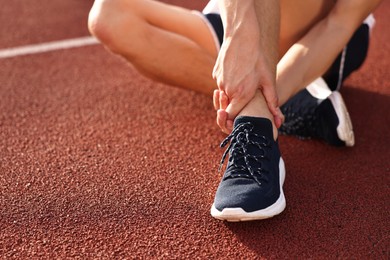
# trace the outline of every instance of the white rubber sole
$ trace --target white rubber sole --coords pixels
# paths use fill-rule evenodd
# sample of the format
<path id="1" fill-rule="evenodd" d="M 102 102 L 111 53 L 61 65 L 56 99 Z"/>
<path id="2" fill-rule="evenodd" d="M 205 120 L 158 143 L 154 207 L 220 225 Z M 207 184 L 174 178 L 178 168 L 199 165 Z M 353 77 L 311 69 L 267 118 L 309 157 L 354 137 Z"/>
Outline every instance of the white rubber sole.
<path id="1" fill-rule="evenodd" d="M 214 204 L 212 205 L 211 210 L 211 215 L 215 218 L 221 220 L 225 220 L 231 222 L 258 220 L 270 218 L 281 213 L 286 207 L 286 202 L 285 197 L 283 191 L 283 186 L 285 178 L 285 167 L 284 162 L 282 158 L 280 158 L 279 167 L 280 189 L 280 195 L 278 199 L 275 203 L 264 209 L 252 212 L 247 212 L 241 208 L 226 208 L 221 211 L 215 208 Z"/>
<path id="2" fill-rule="evenodd" d="M 346 146 L 350 147 L 354 146 L 355 142 L 354 134 L 351 119 L 343 99 L 341 95 L 338 91 L 334 91 L 328 98 L 329 98 L 335 110 L 339 120 L 339 124 L 337 128 L 337 132 L 338 136 L 341 140 L 345 142 Z"/>

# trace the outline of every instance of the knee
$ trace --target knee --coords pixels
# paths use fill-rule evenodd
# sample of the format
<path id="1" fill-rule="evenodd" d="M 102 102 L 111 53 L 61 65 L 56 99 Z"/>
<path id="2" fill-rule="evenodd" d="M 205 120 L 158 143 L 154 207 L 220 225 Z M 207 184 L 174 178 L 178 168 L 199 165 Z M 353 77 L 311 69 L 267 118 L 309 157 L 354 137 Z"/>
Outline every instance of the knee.
<path id="1" fill-rule="evenodd" d="M 88 28 L 91 34 L 97 38 L 105 45 L 111 45 L 113 38 L 113 33 L 115 33 L 111 30 L 113 23 L 112 19 L 117 11 L 117 6 L 119 1 L 105 0 L 96 0 L 90 11 L 88 18 Z"/>
<path id="2" fill-rule="evenodd" d="M 137 27 L 132 23 L 136 20 L 131 18 L 137 14 L 133 13 L 135 9 L 128 5 L 133 4 L 138 1 L 114 0 L 96 0 L 88 16 L 88 28 L 91 34 L 100 40 L 107 48 L 116 53 L 120 53 L 123 45 L 123 39 L 119 36 L 124 34 L 128 35 L 132 33 L 132 29 Z"/>

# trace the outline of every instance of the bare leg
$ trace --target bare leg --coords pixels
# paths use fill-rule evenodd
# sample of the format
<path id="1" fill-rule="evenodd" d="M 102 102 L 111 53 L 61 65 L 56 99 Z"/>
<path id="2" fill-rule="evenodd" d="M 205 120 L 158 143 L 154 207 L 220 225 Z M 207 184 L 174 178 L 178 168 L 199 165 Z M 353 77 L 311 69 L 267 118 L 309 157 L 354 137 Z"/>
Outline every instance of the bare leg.
<path id="1" fill-rule="evenodd" d="M 183 87 L 211 95 L 217 85 L 211 76 L 217 53 L 213 37 L 207 26 L 198 15 L 186 9 L 169 5 L 155 1 L 145 0 L 135 0 L 131 1 L 119 0 L 96 0 L 89 17 L 89 30 L 106 45 L 108 49 L 123 56 L 135 66 L 139 71 L 156 80 L 173 85 Z"/>
<path id="2" fill-rule="evenodd" d="M 276 67 L 276 62 L 280 60 L 290 47 L 304 36 L 315 24 L 326 16 L 334 6 L 334 1 L 328 1 L 324 0 L 320 1 L 296 0 L 295 1 L 287 0 L 280 0 L 280 33 L 278 28 L 270 28 L 266 26 L 278 12 L 275 3 L 269 3 L 269 6 L 264 6 L 268 1 L 258 1 L 256 10 L 260 28 L 264 28 L 262 34 L 268 36 L 264 40 L 264 49 L 268 50 L 267 54 L 273 69 Z M 255 97 L 242 112 L 242 113 L 254 116 L 256 114 L 266 117 L 272 116 L 267 110 L 264 99 L 259 92 Z M 290 97 L 294 94 L 297 90 L 283 87 L 288 83 L 280 81 L 276 83 L 279 99 L 282 105 Z M 305 86 L 301 86 L 302 90 Z"/>
<path id="3" fill-rule="evenodd" d="M 124 57 L 137 68 L 140 72 L 153 79 L 177 86 L 193 90 L 211 95 L 216 86 L 216 84 L 211 75 L 217 54 L 213 38 L 209 30 L 200 17 L 187 9 L 171 6 L 157 1 L 147 0 L 96 0 L 89 15 L 89 26 L 91 33 L 101 40 L 108 49 Z M 287 51 L 289 47 L 303 36 L 311 27 L 315 23 L 325 16 L 333 5 L 333 1 L 320 0 L 316 1 L 302 0 L 291 1 L 287 0 L 281 0 L 281 17 L 279 43 L 279 58 Z M 293 94 L 289 88 L 285 88 L 284 81 L 277 85 L 279 99 L 284 101 Z"/>
<path id="4" fill-rule="evenodd" d="M 298 0 L 293 1 L 287 0 L 281 0 L 281 20 L 280 29 L 279 52 L 279 61 L 292 46 L 303 38 L 313 27 L 316 24 L 326 17 L 334 6 L 336 1 L 332 1 L 322 0 L 318 1 Z M 282 61 L 278 63 L 277 91 L 280 105 L 284 104 L 287 100 L 311 82 L 303 83 L 300 80 L 304 73 L 298 67 L 293 65 L 294 61 L 291 57 L 291 55 L 287 55 Z M 295 68 L 284 70 L 284 68 L 290 65 Z M 279 77 L 282 73 L 283 77 Z"/>
<path id="5" fill-rule="evenodd" d="M 260 42 L 261 48 L 264 52 L 263 54 L 266 61 L 265 65 L 269 67 L 265 69 L 272 73 L 274 80 L 274 88 L 276 84 L 276 67 L 278 60 L 279 50 L 278 45 L 280 18 L 279 1 L 268 0 L 266 1 L 259 1 L 255 2 L 255 7 L 260 33 Z M 267 103 L 265 102 L 264 93 L 257 91 L 255 96 L 243 109 L 239 114 L 245 116 L 256 116 L 270 119 L 273 125 L 274 138 L 277 139 L 278 132 L 274 122 L 274 117 L 269 111 Z"/>

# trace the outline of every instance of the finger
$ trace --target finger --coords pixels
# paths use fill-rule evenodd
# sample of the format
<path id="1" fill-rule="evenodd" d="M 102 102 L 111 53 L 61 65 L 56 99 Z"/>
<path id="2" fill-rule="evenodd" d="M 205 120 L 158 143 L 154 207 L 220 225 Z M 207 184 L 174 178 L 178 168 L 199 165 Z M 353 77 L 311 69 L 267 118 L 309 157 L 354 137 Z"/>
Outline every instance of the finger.
<path id="1" fill-rule="evenodd" d="M 262 88 L 262 92 L 266 100 L 267 104 L 268 107 L 272 115 L 273 115 L 276 126 L 276 127 L 280 127 L 280 124 L 281 126 L 283 116 L 279 107 L 279 103 L 278 98 L 276 91 L 277 90 L 273 87 Z"/>
<path id="2" fill-rule="evenodd" d="M 281 126 L 283 123 L 285 119 L 285 118 L 279 107 L 277 108 L 278 114 L 276 117 L 274 117 L 276 127 L 278 128 L 281 127 Z"/>
<path id="3" fill-rule="evenodd" d="M 214 89 L 213 96 L 213 102 L 215 110 L 221 109 L 220 108 L 220 92 L 217 88 L 215 91 Z"/>
<path id="4" fill-rule="evenodd" d="M 227 95 L 226 96 L 225 92 L 221 91 L 219 93 L 219 99 L 220 109 L 224 109 L 224 111 L 227 107 L 229 103 Z"/>
<path id="5" fill-rule="evenodd" d="M 235 121 L 234 120 L 239 113 L 247 104 L 250 100 L 245 99 L 241 99 L 233 98 L 234 99 L 230 100 L 229 104 L 226 109 L 228 115 L 227 119 Z"/>
<path id="6" fill-rule="evenodd" d="M 285 117 L 280 108 L 279 108 L 281 119 L 281 123 L 282 125 L 285 121 Z"/>
<path id="7" fill-rule="evenodd" d="M 233 129 L 234 121 L 232 120 L 228 120 L 230 119 L 226 120 L 226 129 L 228 130 L 228 134 L 229 134 L 231 133 Z"/>
<path id="8" fill-rule="evenodd" d="M 227 116 L 227 114 L 225 110 L 219 109 L 217 112 L 217 124 L 224 133 L 228 134 L 230 133 L 226 126 Z"/>
<path id="9" fill-rule="evenodd" d="M 276 89 L 272 87 L 267 87 L 262 89 L 262 92 L 264 96 L 268 106 L 271 113 L 275 116 L 279 115 L 278 108 L 278 98 L 276 93 Z"/>

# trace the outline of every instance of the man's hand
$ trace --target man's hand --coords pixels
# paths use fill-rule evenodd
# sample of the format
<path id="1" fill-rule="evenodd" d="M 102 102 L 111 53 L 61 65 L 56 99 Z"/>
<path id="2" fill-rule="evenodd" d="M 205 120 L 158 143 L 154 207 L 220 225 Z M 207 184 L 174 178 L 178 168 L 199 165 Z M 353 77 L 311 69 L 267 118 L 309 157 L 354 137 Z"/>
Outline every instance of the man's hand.
<path id="1" fill-rule="evenodd" d="M 217 112 L 217 123 L 220 127 L 223 132 L 227 134 L 230 134 L 233 129 L 234 124 L 234 120 L 228 118 L 228 114 L 226 110 L 229 104 L 228 102 L 228 98 L 225 92 L 218 90 L 214 90 L 213 101 L 214 107 Z M 277 127 L 280 127 L 284 120 L 284 114 L 280 114 L 281 122 Z"/>
<path id="2" fill-rule="evenodd" d="M 224 41 L 221 47 L 213 72 L 213 76 L 217 83 L 219 90 L 223 92 L 227 98 L 227 104 L 226 108 L 219 108 L 225 112 L 218 112 L 217 117 L 218 124 L 225 133 L 230 132 L 225 123 L 232 121 L 239 113 L 252 99 L 255 95 L 257 88 L 261 90 L 267 102 L 270 111 L 274 117 L 276 126 L 279 127 L 282 122 L 282 114 L 278 106 L 278 100 L 275 87 L 275 74 L 277 54 L 277 41 L 267 42 L 269 37 L 277 39 L 277 35 L 268 35 L 268 31 L 259 27 L 259 20 L 255 8 L 255 1 L 220 0 L 221 14 L 225 27 L 225 32 Z M 279 34 L 279 17 L 276 17 L 277 22 L 273 25 L 271 20 L 267 26 L 274 26 L 272 33 Z M 268 0 L 261 3 L 263 5 L 274 5 L 274 0 Z M 274 7 L 278 9 L 278 4 Z"/>
<path id="3" fill-rule="evenodd" d="M 220 107 L 225 113 L 219 112 L 217 120 L 219 126 L 226 134 L 232 130 L 227 128 L 225 120 L 233 121 L 238 114 L 249 102 L 254 96 L 257 89 L 261 90 L 267 102 L 270 112 L 273 114 L 275 123 L 278 128 L 281 125 L 283 116 L 278 106 L 278 100 L 275 88 L 275 83 L 274 74 L 269 70 L 269 66 L 255 41 L 241 43 L 243 38 L 235 38 L 238 40 L 232 40 L 222 46 L 212 75 L 216 79 L 219 90 L 225 94 L 224 101 L 227 105 L 224 107 Z M 245 46 L 245 48 L 240 48 L 240 46 Z"/>
<path id="4" fill-rule="evenodd" d="M 253 73 L 256 66 L 256 58 L 252 57 L 251 53 L 257 49 L 254 43 L 248 43 L 245 49 L 241 49 L 240 46 L 242 39 L 236 38 L 224 42 L 219 53 L 213 73 L 213 76 L 216 81 L 220 91 L 225 94 L 226 107 L 221 107 L 228 113 L 228 119 L 233 120 L 237 115 L 253 97 L 257 88 L 257 83 L 259 80 L 258 73 Z M 224 125 L 222 125 L 218 124 L 224 132 L 228 132 Z"/>
<path id="5" fill-rule="evenodd" d="M 226 111 L 226 109 L 228 105 L 228 98 L 224 92 L 219 90 L 214 90 L 213 101 L 214 107 L 217 112 L 217 123 L 218 125 L 224 133 L 229 134 L 233 129 L 234 120 L 228 119 L 228 115 Z"/>

